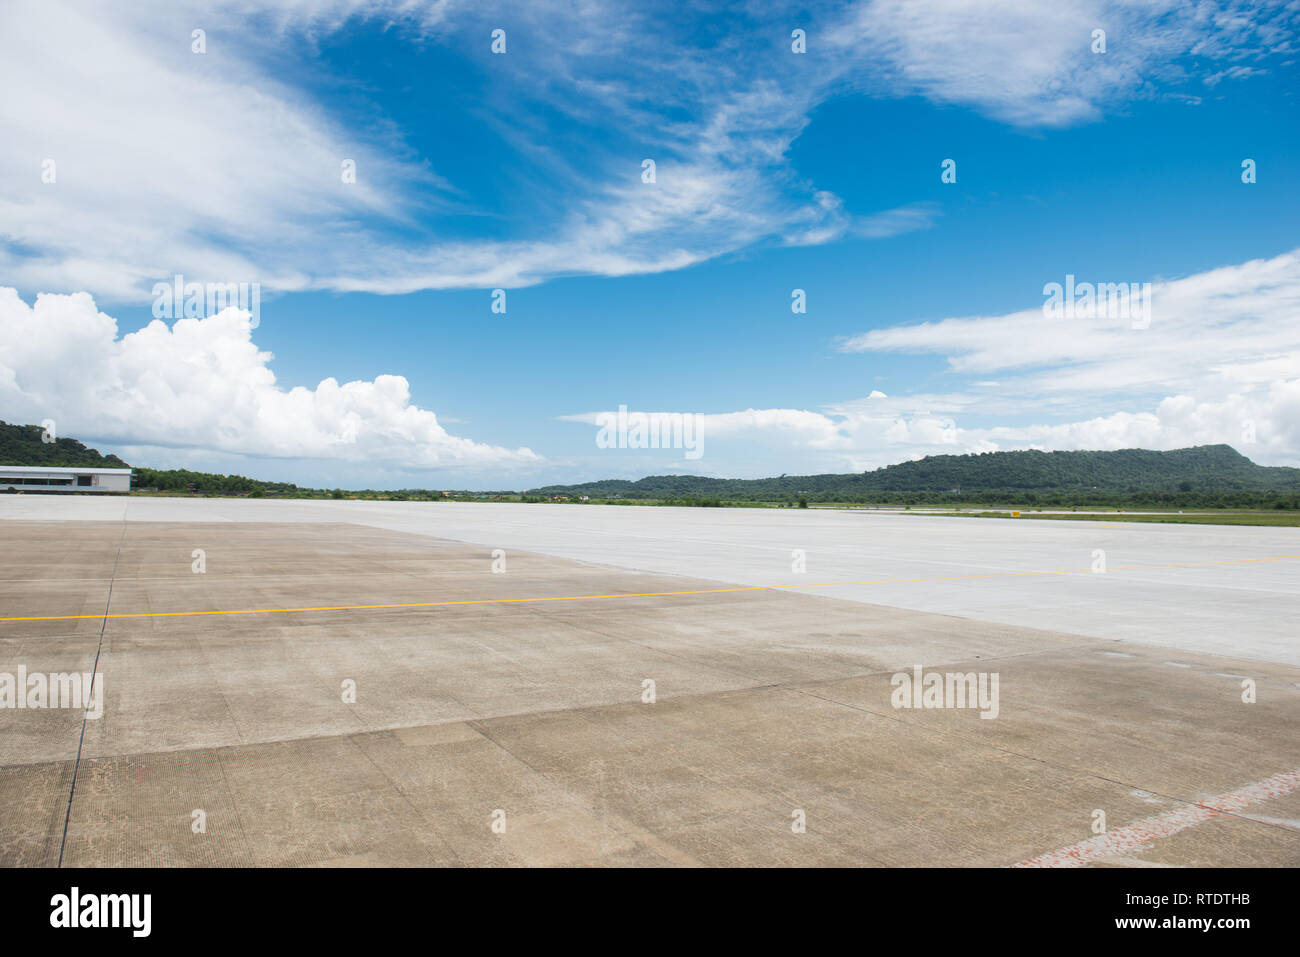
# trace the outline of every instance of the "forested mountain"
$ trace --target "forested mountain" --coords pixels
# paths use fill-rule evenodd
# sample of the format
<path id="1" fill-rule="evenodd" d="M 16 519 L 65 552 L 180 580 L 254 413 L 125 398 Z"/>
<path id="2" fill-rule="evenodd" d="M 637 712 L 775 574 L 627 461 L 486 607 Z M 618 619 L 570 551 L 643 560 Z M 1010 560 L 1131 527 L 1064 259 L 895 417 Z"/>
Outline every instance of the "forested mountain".
<path id="1" fill-rule="evenodd" d="M 42 441 L 44 430 L 38 425 L 10 425 L 0 420 L 0 465 L 43 466 L 73 466 L 111 468 L 129 468 L 127 464 L 115 455 L 105 456 L 73 439 L 64 437 L 50 443 Z"/>
<path id="2" fill-rule="evenodd" d="M 799 496 L 822 501 L 895 501 L 900 496 L 921 496 L 928 500 L 985 500 L 994 495 L 1022 501 L 1027 495 L 1062 494 L 1079 498 L 1197 494 L 1201 496 L 1237 493 L 1300 493 L 1300 468 L 1259 466 L 1226 444 L 1162 452 L 1137 449 L 1113 451 L 1020 451 L 931 456 L 862 473 L 808 475 L 746 480 L 680 476 L 652 476 L 637 481 L 611 480 L 567 486 L 551 486 L 531 491 L 535 495 L 587 495 L 593 498 L 653 499 L 702 497 L 738 501 L 776 500 Z"/>

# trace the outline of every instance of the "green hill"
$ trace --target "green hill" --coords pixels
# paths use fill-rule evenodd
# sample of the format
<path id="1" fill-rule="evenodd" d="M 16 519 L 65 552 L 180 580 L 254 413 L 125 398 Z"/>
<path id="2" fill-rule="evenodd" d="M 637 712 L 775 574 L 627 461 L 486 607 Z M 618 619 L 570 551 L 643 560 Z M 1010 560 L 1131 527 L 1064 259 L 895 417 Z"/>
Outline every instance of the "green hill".
<path id="1" fill-rule="evenodd" d="M 42 442 L 43 429 L 36 425 L 17 426 L 0 421 L 0 465 L 130 468 L 128 464 L 115 455 L 104 455 L 71 438 L 60 438 L 54 443 Z M 216 494 L 295 494 L 302 490 L 292 483 L 262 481 L 241 476 L 199 472 L 181 469 L 160 470 L 148 468 L 135 468 L 133 487 L 172 492 L 184 492 L 192 490 Z"/>
<path id="2" fill-rule="evenodd" d="M 931 456 L 862 473 L 789 476 L 749 480 L 676 475 L 549 486 L 528 492 L 528 498 L 589 496 L 593 500 L 674 502 L 684 504 L 720 504 L 726 502 L 831 502 L 891 504 L 1016 504 L 1054 506 L 1114 505 L 1221 506 L 1300 508 L 1300 468 L 1260 466 L 1225 444 L 1161 452 L 1138 449 L 1111 451 L 1021 451 Z M 104 455 L 69 437 L 43 443 L 41 426 L 0 424 L 0 465 L 130 467 L 116 455 Z M 172 492 L 307 496 L 329 494 L 288 483 L 263 481 L 236 475 L 135 468 L 135 487 Z M 399 497 L 442 497 L 422 490 L 408 490 Z"/>
<path id="3" fill-rule="evenodd" d="M 0 421 L 0 465 L 126 468 L 131 467 L 115 455 L 106 456 L 71 438 L 59 438 L 50 444 L 41 440 L 45 431 L 38 425 L 13 425 Z"/>
<path id="4" fill-rule="evenodd" d="M 1300 468 L 1259 466 L 1225 444 L 1162 452 L 1137 449 L 1113 451 L 1020 451 L 931 456 L 863 473 L 790 476 L 750 480 L 720 479 L 692 476 L 652 476 L 636 481 L 612 480 L 537 489 L 531 495 L 587 495 L 592 498 L 649 499 L 703 498 L 736 501 L 771 501 L 805 497 L 811 501 L 869 502 L 927 501 L 931 502 L 974 501 L 1107 503 L 1129 501 L 1214 503 L 1225 496 L 1233 505 L 1294 498 L 1300 493 Z"/>

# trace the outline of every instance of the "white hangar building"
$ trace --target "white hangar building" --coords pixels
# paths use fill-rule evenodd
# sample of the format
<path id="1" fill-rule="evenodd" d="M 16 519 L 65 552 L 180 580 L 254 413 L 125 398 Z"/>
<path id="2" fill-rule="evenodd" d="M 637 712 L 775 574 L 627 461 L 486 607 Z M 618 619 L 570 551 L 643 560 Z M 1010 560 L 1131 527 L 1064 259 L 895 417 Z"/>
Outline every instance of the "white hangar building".
<path id="1" fill-rule="evenodd" d="M 18 466 L 0 465 L 0 493 L 23 491 L 105 493 L 130 491 L 132 470 L 88 467 Z"/>

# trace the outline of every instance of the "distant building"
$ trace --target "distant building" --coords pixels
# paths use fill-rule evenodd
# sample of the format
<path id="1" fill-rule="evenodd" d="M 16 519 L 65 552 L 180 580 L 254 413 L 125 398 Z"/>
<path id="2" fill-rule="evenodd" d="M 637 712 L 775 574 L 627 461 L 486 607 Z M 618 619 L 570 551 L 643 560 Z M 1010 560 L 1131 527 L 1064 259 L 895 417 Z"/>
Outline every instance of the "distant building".
<path id="1" fill-rule="evenodd" d="M 19 491 L 105 493 L 130 491 L 132 470 L 128 469 L 81 467 L 58 467 L 0 466 L 0 492 Z"/>

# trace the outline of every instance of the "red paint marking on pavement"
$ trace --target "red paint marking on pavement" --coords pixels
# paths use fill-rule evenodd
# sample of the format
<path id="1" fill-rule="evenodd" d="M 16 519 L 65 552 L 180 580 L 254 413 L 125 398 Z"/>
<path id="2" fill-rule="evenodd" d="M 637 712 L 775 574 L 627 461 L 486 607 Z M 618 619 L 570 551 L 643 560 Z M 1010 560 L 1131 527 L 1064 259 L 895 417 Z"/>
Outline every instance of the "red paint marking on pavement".
<path id="1" fill-rule="evenodd" d="M 1300 788 L 1300 769 L 1296 769 L 1218 796 L 1125 826 L 1059 850 L 1017 863 L 1012 867 L 1080 867 L 1106 857 L 1128 853 L 1156 840 L 1171 836 L 1181 831 L 1218 816 L 1235 813 L 1257 803 L 1286 795 Z"/>

